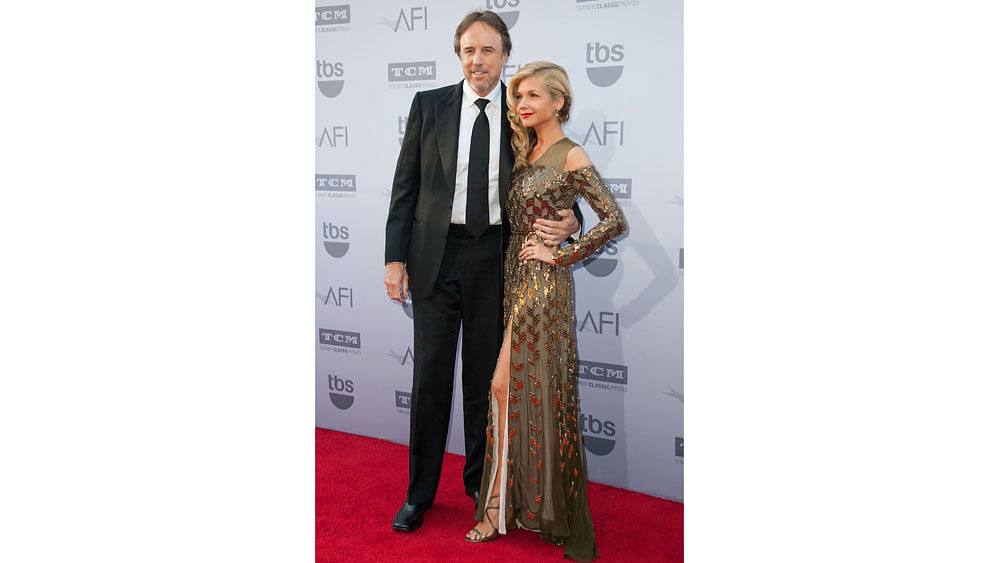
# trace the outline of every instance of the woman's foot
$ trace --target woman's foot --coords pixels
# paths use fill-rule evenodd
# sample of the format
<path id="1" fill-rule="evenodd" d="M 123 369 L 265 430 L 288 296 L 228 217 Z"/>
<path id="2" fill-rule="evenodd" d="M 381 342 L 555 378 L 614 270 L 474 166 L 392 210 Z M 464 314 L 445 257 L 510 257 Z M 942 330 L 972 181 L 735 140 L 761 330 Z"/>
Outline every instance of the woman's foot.
<path id="1" fill-rule="evenodd" d="M 491 503 L 494 499 L 499 500 L 499 494 L 490 498 L 491 504 L 488 505 L 484 511 L 484 520 L 476 525 L 473 529 L 469 531 L 465 537 L 466 542 L 479 543 L 490 541 L 495 539 L 500 535 L 496 523 L 499 517 L 499 503 Z"/>

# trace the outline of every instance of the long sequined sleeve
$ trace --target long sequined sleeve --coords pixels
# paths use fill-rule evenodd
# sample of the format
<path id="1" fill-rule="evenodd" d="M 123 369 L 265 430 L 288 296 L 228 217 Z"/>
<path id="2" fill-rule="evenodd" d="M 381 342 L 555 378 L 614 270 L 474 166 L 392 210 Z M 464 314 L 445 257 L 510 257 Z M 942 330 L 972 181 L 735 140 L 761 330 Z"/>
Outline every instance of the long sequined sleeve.
<path id="1" fill-rule="evenodd" d="M 613 238 L 623 233 L 627 227 L 627 222 L 617 201 L 594 166 L 590 165 L 583 168 L 569 172 L 567 176 L 567 182 L 571 188 L 577 189 L 598 216 L 599 222 L 573 243 L 559 248 L 553 252 L 553 258 L 557 265 L 568 266 L 586 259 Z"/>

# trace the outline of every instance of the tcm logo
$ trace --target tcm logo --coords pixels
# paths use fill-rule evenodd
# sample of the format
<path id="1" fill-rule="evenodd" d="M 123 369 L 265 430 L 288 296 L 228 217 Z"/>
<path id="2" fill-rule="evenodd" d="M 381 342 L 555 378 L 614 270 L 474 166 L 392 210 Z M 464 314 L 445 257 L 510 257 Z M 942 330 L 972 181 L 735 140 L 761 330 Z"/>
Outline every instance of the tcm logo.
<path id="1" fill-rule="evenodd" d="M 602 0 L 577 0 L 577 12 L 606 9 L 616 9 L 634 7 L 639 6 L 640 0 L 616 0 L 612 1 Z"/>
<path id="2" fill-rule="evenodd" d="M 581 414 L 580 418 L 581 428 L 583 435 L 583 443 L 586 449 L 595 455 L 604 456 L 609 454 L 614 449 L 616 442 L 614 438 L 616 434 L 615 422 L 611 421 L 603 421 L 593 416 Z"/>
<path id="3" fill-rule="evenodd" d="M 328 305 L 331 303 L 338 307 L 345 307 L 353 308 L 353 288 L 347 287 L 339 287 L 335 289 L 334 287 L 330 286 L 326 295 L 323 301 L 323 305 Z"/>
<path id="4" fill-rule="evenodd" d="M 679 249 L 679 257 L 678 261 L 679 265 L 679 269 L 682 270 L 684 269 L 684 249 L 683 247 Z"/>
<path id="5" fill-rule="evenodd" d="M 585 269 L 591 274 L 597 277 L 605 277 L 611 274 L 616 268 L 619 262 L 617 257 L 619 250 L 616 241 L 612 240 L 588 258 L 583 261 Z"/>
<path id="6" fill-rule="evenodd" d="M 623 65 L 606 65 L 606 63 L 620 63 L 624 57 L 624 48 L 622 44 L 604 45 L 599 42 L 587 43 L 586 61 L 588 65 L 586 71 L 589 80 L 598 87 L 609 87 L 618 81 L 623 71 Z"/>
<path id="7" fill-rule="evenodd" d="M 331 329 L 319 328 L 319 343 L 322 345 L 334 346 L 359 350 L 361 349 L 361 336 L 359 332 L 344 331 Z"/>
<path id="8" fill-rule="evenodd" d="M 315 26 L 345 25 L 351 23 L 350 5 L 338 5 L 334 6 L 315 7 Z"/>
<path id="9" fill-rule="evenodd" d="M 675 437 L 675 457 L 684 458 L 684 451 L 683 449 L 684 441 L 683 437 Z"/>
<path id="10" fill-rule="evenodd" d="M 356 192 L 356 175 L 352 174 L 315 174 L 315 189 L 318 191 L 341 192 Z"/>
<path id="11" fill-rule="evenodd" d="M 330 223 L 325 222 L 322 224 L 324 241 L 324 246 L 328 254 L 334 258 L 341 258 L 348 252 L 350 244 L 349 230 L 349 226 L 340 226 Z"/>
<path id="12" fill-rule="evenodd" d="M 339 125 L 334 125 L 330 126 L 324 126 L 322 133 L 317 139 L 317 147 L 327 147 L 336 148 L 349 146 L 348 139 L 348 130 L 347 126 Z"/>
<path id="13" fill-rule="evenodd" d="M 406 392 L 399 391 L 395 391 L 395 404 L 397 408 L 409 410 L 411 402 L 411 394 Z"/>
<path id="14" fill-rule="evenodd" d="M 401 8 L 399 14 L 394 21 L 391 19 L 383 17 L 379 23 L 388 27 L 395 32 L 399 32 L 402 29 L 406 31 L 412 31 L 416 30 L 419 22 L 421 23 L 423 31 L 428 29 L 427 18 L 427 6 L 422 7 L 412 7 L 407 10 Z"/>
<path id="15" fill-rule="evenodd" d="M 604 147 L 609 144 L 615 144 L 612 139 L 616 139 L 619 146 L 623 145 L 624 121 L 605 121 L 599 122 L 595 121 L 590 123 L 583 140 L 581 144 L 586 146 L 590 141 Z"/>
<path id="16" fill-rule="evenodd" d="M 509 30 L 512 29 L 517 22 L 519 17 L 519 11 L 498 11 L 507 8 L 517 8 L 522 0 L 487 0 L 486 5 L 487 9 L 495 12 L 504 22 Z"/>
<path id="17" fill-rule="evenodd" d="M 612 193 L 618 200 L 631 199 L 632 189 L 632 178 L 604 178 L 605 182 Z"/>
<path id="18" fill-rule="evenodd" d="M 354 384 L 351 380 L 334 375 L 328 374 L 329 397 L 334 406 L 342 410 L 346 410 L 352 406 L 354 401 Z"/>
<path id="19" fill-rule="evenodd" d="M 578 377 L 582 379 L 586 379 L 622 385 L 628 385 L 628 367 L 625 365 L 609 364 L 605 363 L 580 360 L 578 368 Z"/>
<path id="20" fill-rule="evenodd" d="M 619 313 L 601 311 L 596 314 L 592 311 L 588 310 L 586 314 L 583 318 L 578 328 L 578 332 L 591 332 L 602 335 L 609 334 L 620 335 L 620 320 Z"/>
<path id="21" fill-rule="evenodd" d="M 436 80 L 436 61 L 418 61 L 420 62 L 388 63 L 388 80 L 390 83 L 395 82 L 402 82 L 425 81 Z"/>
<path id="22" fill-rule="evenodd" d="M 325 60 L 317 60 L 317 84 L 319 89 L 323 95 L 329 98 L 335 98 L 343 91 L 344 80 L 340 78 L 344 75 L 343 66 L 343 62 L 331 63 Z"/>
<path id="23" fill-rule="evenodd" d="M 402 366 L 408 364 L 413 365 L 413 355 L 411 347 L 407 347 L 405 351 L 401 354 L 397 353 L 390 349 L 385 355 L 392 357 L 396 361 Z"/>

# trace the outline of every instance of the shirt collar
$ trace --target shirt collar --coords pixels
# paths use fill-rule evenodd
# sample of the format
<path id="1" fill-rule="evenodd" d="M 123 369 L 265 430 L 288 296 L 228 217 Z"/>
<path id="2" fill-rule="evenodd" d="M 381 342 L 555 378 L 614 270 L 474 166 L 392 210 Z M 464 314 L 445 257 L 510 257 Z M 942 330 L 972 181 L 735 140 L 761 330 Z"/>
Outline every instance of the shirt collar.
<path id="1" fill-rule="evenodd" d="M 483 98 L 487 99 L 498 107 L 500 107 L 500 103 L 501 81 L 498 81 L 493 90 L 485 96 L 480 96 L 471 88 L 466 80 L 463 80 L 463 96 L 462 107 L 466 108 L 474 105 L 479 98 Z"/>

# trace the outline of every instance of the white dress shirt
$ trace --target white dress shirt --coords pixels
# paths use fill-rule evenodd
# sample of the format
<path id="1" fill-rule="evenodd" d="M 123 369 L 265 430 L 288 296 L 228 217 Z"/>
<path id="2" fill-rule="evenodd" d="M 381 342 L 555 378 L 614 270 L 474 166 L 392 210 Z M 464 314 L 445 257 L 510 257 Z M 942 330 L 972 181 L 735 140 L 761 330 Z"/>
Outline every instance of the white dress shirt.
<path id="1" fill-rule="evenodd" d="M 493 90 L 486 96 L 480 96 L 473 91 L 466 81 L 463 81 L 463 94 L 460 117 L 455 188 L 451 219 L 452 224 L 466 224 L 467 186 L 471 138 L 473 126 L 480 111 L 475 103 L 480 97 L 490 100 L 484 110 L 489 122 L 490 131 L 489 176 L 489 219 L 491 225 L 501 225 L 501 208 L 499 184 L 501 106 L 501 87 L 499 81 Z"/>

